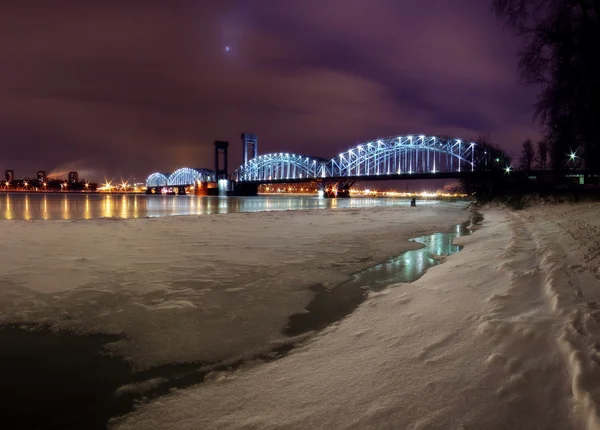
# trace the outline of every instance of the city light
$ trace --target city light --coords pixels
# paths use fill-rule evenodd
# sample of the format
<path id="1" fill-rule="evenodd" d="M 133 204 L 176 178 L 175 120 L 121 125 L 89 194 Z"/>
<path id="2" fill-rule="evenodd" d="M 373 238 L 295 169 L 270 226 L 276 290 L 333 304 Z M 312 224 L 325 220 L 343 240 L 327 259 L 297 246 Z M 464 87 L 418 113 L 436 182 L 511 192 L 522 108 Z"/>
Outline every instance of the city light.
<path id="1" fill-rule="evenodd" d="M 570 154 L 566 154 L 569 156 L 569 162 L 573 162 L 578 158 L 576 154 L 577 151 L 571 151 Z"/>
<path id="2" fill-rule="evenodd" d="M 28 178 L 11 180 L 10 178 L 0 181 L 0 190 L 4 191 L 8 191 L 32 193 L 38 192 L 43 193 L 54 192 L 77 191 L 96 191 L 95 184 L 84 181 L 79 182 L 77 181 L 68 182 L 67 180 L 55 178 L 47 178 L 44 172 L 38 172 L 37 179 L 32 179 Z"/>
<path id="3" fill-rule="evenodd" d="M 384 197 L 403 198 L 443 199 L 444 198 L 464 198 L 469 196 L 467 194 L 456 191 L 451 192 L 441 191 L 402 192 L 394 190 L 382 191 L 369 188 L 364 189 L 350 188 L 349 193 L 352 197 L 359 198 L 363 197 L 374 198 Z M 311 184 L 310 186 L 298 184 L 282 184 L 278 186 L 269 185 L 265 184 L 258 187 L 258 194 L 304 194 L 322 196 L 326 194 L 335 195 L 339 194 L 338 184 L 333 184 L 324 188 L 320 188 L 315 184 Z"/>
<path id="4" fill-rule="evenodd" d="M 106 191 L 110 192 L 113 187 L 109 181 L 106 181 L 104 185 L 100 186 L 98 189 L 98 191 Z"/>
<path id="5" fill-rule="evenodd" d="M 457 192 L 445 192 L 439 191 L 433 192 L 429 191 L 415 192 L 401 192 L 392 190 L 390 191 L 380 191 L 368 189 L 361 190 L 357 189 L 350 189 L 350 194 L 356 197 L 360 196 L 377 197 L 387 197 L 410 198 L 423 198 L 428 199 L 451 198 L 463 198 L 468 197 L 468 194 Z"/>

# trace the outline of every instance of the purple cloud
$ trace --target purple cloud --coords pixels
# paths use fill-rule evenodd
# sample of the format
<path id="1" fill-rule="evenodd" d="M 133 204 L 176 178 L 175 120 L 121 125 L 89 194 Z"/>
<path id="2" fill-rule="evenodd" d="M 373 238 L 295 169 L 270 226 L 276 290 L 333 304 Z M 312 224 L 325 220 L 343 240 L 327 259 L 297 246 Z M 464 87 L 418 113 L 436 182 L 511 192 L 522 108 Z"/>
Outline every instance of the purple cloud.
<path id="1" fill-rule="evenodd" d="M 530 120 L 535 93 L 519 85 L 516 70 L 517 41 L 503 31 L 486 2 L 478 0 L 436 0 L 406 1 L 378 0 L 194 1 L 190 0 L 152 1 L 114 0 L 94 3 L 62 0 L 50 2 L 41 0 L 0 5 L 0 58 L 5 66 L 0 73 L 0 146 L 2 150 L 2 168 L 14 168 L 32 176 L 38 168 L 48 170 L 77 161 L 83 169 L 96 169 L 110 175 L 142 177 L 153 170 L 168 171 L 184 165 L 212 168 L 212 140 L 230 140 L 232 167 L 240 163 L 239 134 L 245 130 L 259 134 L 261 152 L 286 150 L 327 157 L 363 140 L 400 133 L 452 134 L 466 138 L 486 135 L 515 154 L 522 139 L 539 137 L 539 130 Z"/>

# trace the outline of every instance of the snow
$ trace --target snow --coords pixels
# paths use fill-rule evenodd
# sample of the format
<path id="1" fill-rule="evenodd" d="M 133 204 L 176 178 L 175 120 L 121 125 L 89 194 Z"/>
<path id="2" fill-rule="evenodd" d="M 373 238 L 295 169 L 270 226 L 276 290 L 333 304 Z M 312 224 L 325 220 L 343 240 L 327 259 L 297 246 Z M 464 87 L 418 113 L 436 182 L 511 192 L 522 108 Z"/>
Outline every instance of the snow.
<path id="1" fill-rule="evenodd" d="M 542 206 L 516 212 L 498 208 L 487 208 L 481 230 L 457 240 L 466 247 L 462 252 L 452 255 L 413 284 L 399 284 L 372 295 L 349 317 L 325 330 L 282 359 L 209 376 L 204 384 L 178 391 L 147 404 L 113 424 L 120 429 L 272 428 L 533 429 L 599 428 L 600 383 L 600 203 L 583 203 L 575 205 Z"/>
<path id="2" fill-rule="evenodd" d="M 167 378 L 159 377 L 158 378 L 154 378 L 144 381 L 137 383 L 124 385 L 118 388 L 114 395 L 118 396 L 132 393 L 139 394 L 143 394 L 158 387 L 159 386 L 169 381 Z"/>
<path id="3" fill-rule="evenodd" d="M 107 345 L 108 351 L 129 360 L 137 369 L 146 369 L 164 364 L 188 362 L 214 362 L 252 356 L 288 341 L 281 333 L 290 315 L 304 311 L 314 294 L 309 288 L 317 283 L 333 287 L 351 274 L 419 246 L 406 239 L 435 231 L 444 231 L 467 218 L 464 203 L 370 208 L 227 214 L 130 220 L 26 221 L 4 221 L 0 232 L 0 306 L 0 323 L 36 323 L 48 325 L 56 330 L 71 330 L 77 333 L 97 332 L 123 335 L 122 339 Z"/>

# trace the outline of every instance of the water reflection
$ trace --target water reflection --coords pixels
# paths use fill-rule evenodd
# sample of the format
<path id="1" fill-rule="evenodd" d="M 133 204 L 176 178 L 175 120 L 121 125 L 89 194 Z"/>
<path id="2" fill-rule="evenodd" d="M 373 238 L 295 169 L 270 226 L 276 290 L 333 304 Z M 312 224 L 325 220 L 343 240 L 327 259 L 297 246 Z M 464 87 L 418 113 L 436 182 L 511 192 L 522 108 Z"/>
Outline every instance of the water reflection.
<path id="1" fill-rule="evenodd" d="M 90 205 L 89 196 L 86 196 L 85 201 L 85 205 L 84 218 L 87 219 L 91 219 L 91 212 Z"/>
<path id="2" fill-rule="evenodd" d="M 374 267 L 355 276 L 354 282 L 364 285 L 368 285 L 370 289 L 379 290 L 390 284 L 412 282 L 422 276 L 425 271 L 431 267 L 439 263 L 439 257 L 450 255 L 460 251 L 460 246 L 452 244 L 452 239 L 468 234 L 465 225 L 459 225 L 450 233 L 437 233 L 413 239 L 413 241 L 425 246 L 416 250 L 408 251 L 404 253 L 399 257 Z"/>
<path id="3" fill-rule="evenodd" d="M 6 195 L 5 198 L 4 207 L 5 205 L 4 217 L 9 220 L 12 219 L 12 215 L 11 200 L 9 195 Z"/>
<path id="4" fill-rule="evenodd" d="M 425 246 L 416 250 L 408 251 L 395 258 L 354 275 L 350 280 L 339 285 L 330 291 L 317 288 L 318 293 L 313 300 L 307 307 L 308 312 L 291 316 L 288 323 L 285 333 L 292 336 L 314 330 L 319 330 L 348 315 L 366 299 L 365 289 L 379 291 L 391 285 L 401 283 L 411 283 L 418 279 L 431 267 L 440 263 L 440 257 L 450 255 L 460 251 L 461 247 L 451 243 L 454 238 L 470 234 L 473 226 L 484 218 L 479 214 L 473 212 L 469 221 L 456 226 L 448 233 L 438 233 L 411 239 Z"/>
<path id="5" fill-rule="evenodd" d="M 24 218 L 25 220 L 29 220 L 31 219 L 31 215 L 29 205 L 29 196 L 25 196 L 24 205 Z"/>
<path id="6" fill-rule="evenodd" d="M 45 194 L 43 197 L 42 208 L 43 206 L 42 213 L 43 213 L 42 218 L 46 220 L 49 218 L 48 210 L 48 206 L 47 197 Z"/>
<path id="7" fill-rule="evenodd" d="M 67 220 L 70 219 L 70 208 L 69 201 L 67 195 L 64 195 L 62 203 L 62 207 L 63 207 L 62 211 L 63 219 Z M 79 202 L 73 202 L 76 207 Z"/>
<path id="8" fill-rule="evenodd" d="M 179 215 L 202 215 L 206 214 L 269 211 L 274 211 L 337 208 L 352 208 L 397 205 L 409 205 L 407 200 L 383 198 L 326 199 L 310 196 L 274 196 L 238 197 L 178 196 L 115 195 L 107 194 L 44 194 L 9 193 L 1 196 L 0 203 L 0 220 L 56 220 L 114 218 L 133 218 L 156 217 Z M 420 204 L 437 203 L 433 201 L 420 203 Z"/>

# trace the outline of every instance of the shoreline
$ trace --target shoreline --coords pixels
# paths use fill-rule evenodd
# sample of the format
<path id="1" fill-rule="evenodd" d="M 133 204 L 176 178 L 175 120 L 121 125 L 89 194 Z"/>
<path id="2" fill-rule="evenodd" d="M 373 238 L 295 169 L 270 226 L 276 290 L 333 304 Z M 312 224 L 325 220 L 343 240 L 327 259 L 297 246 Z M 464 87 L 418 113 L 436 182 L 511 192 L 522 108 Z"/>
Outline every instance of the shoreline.
<path id="1" fill-rule="evenodd" d="M 148 198 L 124 194 L 100 196 L 90 195 L 24 195 L 6 195 L 0 199 L 0 221 L 58 221 L 111 219 L 139 219 L 184 216 L 196 216 L 222 214 L 269 212 L 307 211 L 321 209 L 350 209 L 401 206 L 408 206 L 410 200 L 395 198 L 382 198 L 332 199 L 321 199 L 317 197 L 277 196 L 260 196 L 251 198 L 219 197 L 199 198 L 192 196 L 181 198 Z M 468 204 L 463 200 L 453 201 L 437 200 L 420 200 L 418 206 L 437 204 Z"/>

